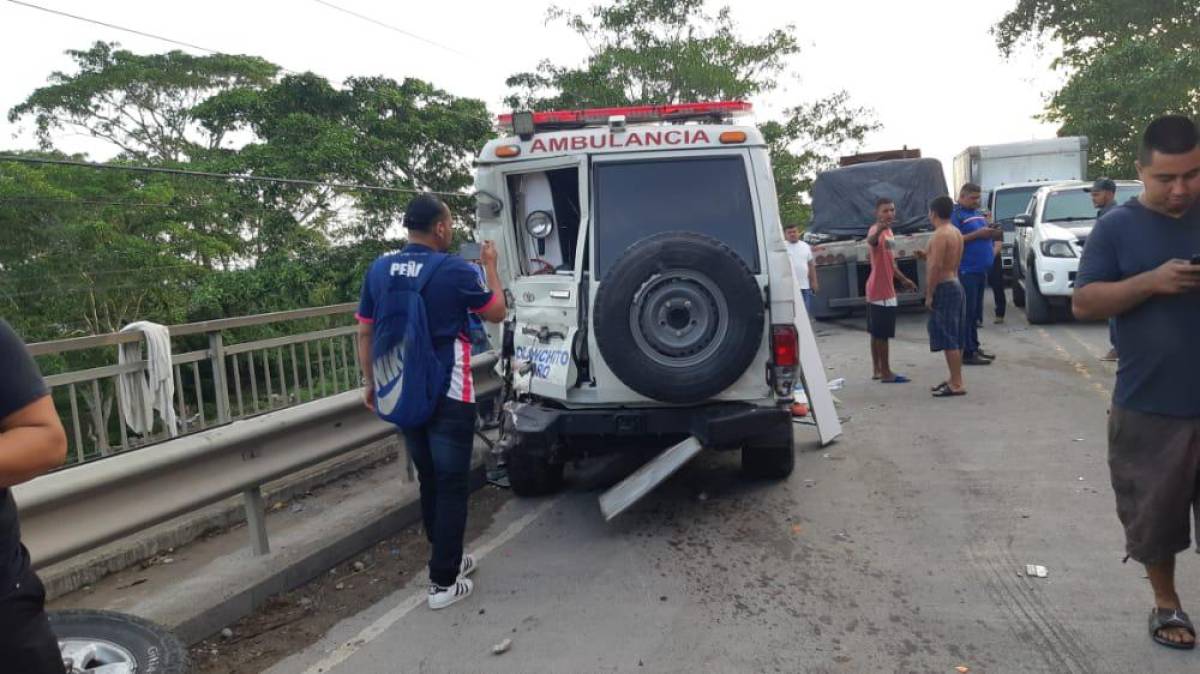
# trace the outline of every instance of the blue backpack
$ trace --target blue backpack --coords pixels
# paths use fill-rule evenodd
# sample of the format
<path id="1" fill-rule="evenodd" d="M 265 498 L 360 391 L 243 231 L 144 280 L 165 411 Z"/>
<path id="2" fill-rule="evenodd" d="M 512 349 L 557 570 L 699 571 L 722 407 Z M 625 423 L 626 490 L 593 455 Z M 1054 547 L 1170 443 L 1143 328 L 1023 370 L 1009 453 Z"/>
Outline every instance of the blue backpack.
<path id="1" fill-rule="evenodd" d="M 423 263 L 411 260 L 391 264 L 410 265 L 405 269 L 416 270 L 415 275 L 392 274 L 385 292 L 379 297 L 374 323 L 372 350 L 376 412 L 381 419 L 404 429 L 422 426 L 431 418 L 447 387 L 447 368 L 438 360 L 429 328 L 425 302 L 421 293 L 448 255 L 439 253 L 425 255 Z"/>

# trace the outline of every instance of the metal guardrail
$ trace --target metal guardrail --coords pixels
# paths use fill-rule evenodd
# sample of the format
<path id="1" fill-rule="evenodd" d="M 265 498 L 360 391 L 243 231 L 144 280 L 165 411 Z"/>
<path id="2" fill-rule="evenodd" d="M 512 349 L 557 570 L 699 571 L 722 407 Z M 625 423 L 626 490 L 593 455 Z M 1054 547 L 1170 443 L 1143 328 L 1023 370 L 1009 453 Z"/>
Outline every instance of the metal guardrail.
<path id="1" fill-rule="evenodd" d="M 129 452 L 49 474 L 12 489 L 20 509 L 22 538 L 39 569 L 165 521 L 242 493 L 252 547 L 256 555 L 269 552 L 261 485 L 393 434 L 395 430 L 364 407 L 358 389 L 160 443 L 151 451 Z M 495 374 L 496 354 L 489 352 L 476 356 L 473 366 L 478 398 L 494 396 L 501 386 Z M 244 345 L 243 353 L 268 347 Z"/>
<path id="2" fill-rule="evenodd" d="M 184 435 L 358 388 L 360 380 L 354 324 L 288 336 L 231 344 L 229 331 L 323 317 L 348 319 L 357 305 L 345 304 L 170 326 L 171 341 L 191 341 L 194 348 L 197 336 L 206 336 L 206 348 L 172 354 L 178 435 Z M 123 421 L 124 411 L 115 381 L 122 374 L 146 371 L 145 361 L 115 365 L 118 345 L 142 340 L 141 333 L 112 333 L 31 344 L 26 348 L 34 356 L 47 357 L 89 350 L 110 364 L 46 376 L 69 439 L 69 463 L 74 465 L 163 442 L 173 436 L 160 419 L 144 437 L 132 433 Z"/>

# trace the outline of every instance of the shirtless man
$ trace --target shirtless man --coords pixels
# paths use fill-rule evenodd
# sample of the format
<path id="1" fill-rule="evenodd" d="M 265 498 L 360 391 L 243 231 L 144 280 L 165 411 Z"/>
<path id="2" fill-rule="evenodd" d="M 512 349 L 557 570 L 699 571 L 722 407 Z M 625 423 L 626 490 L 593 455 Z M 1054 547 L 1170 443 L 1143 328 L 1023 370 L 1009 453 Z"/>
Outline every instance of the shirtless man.
<path id="1" fill-rule="evenodd" d="M 930 205 L 930 218 L 936 230 L 923 256 L 926 260 L 926 268 L 929 281 L 926 288 L 926 306 L 929 311 L 928 330 L 931 352 L 943 351 L 949 370 L 949 379 L 932 389 L 933 397 L 950 397 L 966 395 L 962 376 L 963 354 L 962 334 L 963 320 L 974 320 L 967 316 L 964 289 L 957 276 L 963 253 L 963 236 L 951 222 L 954 203 L 948 196 L 934 198 Z"/>

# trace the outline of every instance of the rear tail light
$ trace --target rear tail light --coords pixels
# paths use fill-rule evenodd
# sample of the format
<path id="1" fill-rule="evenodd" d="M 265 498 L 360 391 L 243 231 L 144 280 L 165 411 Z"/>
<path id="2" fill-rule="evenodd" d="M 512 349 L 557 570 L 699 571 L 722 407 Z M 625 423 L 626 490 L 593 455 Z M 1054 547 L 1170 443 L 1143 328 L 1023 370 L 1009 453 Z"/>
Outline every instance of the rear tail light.
<path id="1" fill-rule="evenodd" d="M 772 361 L 769 371 L 770 383 L 778 397 L 792 399 L 795 384 L 797 368 L 799 364 L 798 334 L 794 325 L 772 325 Z"/>
<path id="2" fill-rule="evenodd" d="M 774 325 L 772 329 L 772 339 L 773 363 L 777 366 L 788 366 L 795 367 L 798 363 L 798 336 L 796 328 L 792 325 Z"/>

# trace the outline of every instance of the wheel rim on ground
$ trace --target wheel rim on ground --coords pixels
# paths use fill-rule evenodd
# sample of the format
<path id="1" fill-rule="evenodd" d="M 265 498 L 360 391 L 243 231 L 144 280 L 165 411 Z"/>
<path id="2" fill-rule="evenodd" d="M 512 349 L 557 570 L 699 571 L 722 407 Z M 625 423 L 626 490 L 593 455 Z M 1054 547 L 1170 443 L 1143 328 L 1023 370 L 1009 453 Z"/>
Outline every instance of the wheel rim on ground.
<path id="1" fill-rule="evenodd" d="M 77 674 L 98 671 L 102 667 L 105 674 L 135 674 L 137 667 L 136 659 L 130 651 L 114 643 L 98 639 L 80 639 L 73 638 L 58 641 L 64 662 L 69 661 L 72 668 L 67 674 Z"/>

